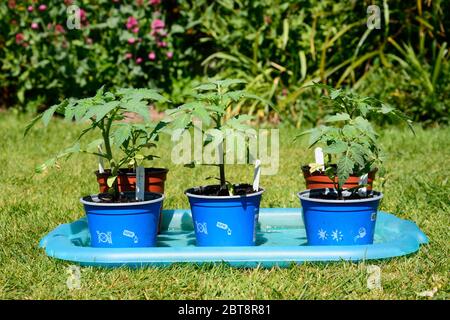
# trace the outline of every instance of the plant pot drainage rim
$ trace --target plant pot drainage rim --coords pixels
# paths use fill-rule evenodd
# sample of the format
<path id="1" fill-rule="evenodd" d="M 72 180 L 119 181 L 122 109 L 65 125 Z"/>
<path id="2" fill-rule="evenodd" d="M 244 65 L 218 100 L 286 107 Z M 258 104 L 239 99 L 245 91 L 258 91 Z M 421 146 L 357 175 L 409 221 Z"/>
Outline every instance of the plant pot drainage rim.
<path id="1" fill-rule="evenodd" d="M 321 203 L 340 204 L 361 203 L 366 202 L 377 201 L 382 199 L 384 195 L 380 192 L 376 191 L 372 191 L 372 192 L 374 196 L 371 198 L 360 199 L 344 200 L 332 200 L 324 199 L 310 198 L 309 195 L 311 191 L 312 190 L 316 191 L 317 192 L 324 189 L 307 189 L 309 190 L 302 191 L 297 193 L 297 196 L 302 200 Z"/>
<path id="2" fill-rule="evenodd" d="M 161 174 L 168 173 L 169 169 L 165 168 L 155 168 L 151 167 L 149 168 L 145 168 L 145 172 L 146 174 L 150 173 L 155 174 Z M 137 174 L 132 169 L 128 169 L 124 168 L 125 169 L 120 169 L 118 175 L 136 176 L 135 175 Z M 106 169 L 105 168 L 104 173 L 99 173 L 99 171 L 97 170 L 93 172 L 98 176 L 106 175 L 109 176 L 111 172 L 111 170 L 110 169 Z"/>
<path id="3" fill-rule="evenodd" d="M 301 168 L 302 172 L 307 173 L 312 176 L 317 175 L 317 176 L 324 175 L 326 174 L 322 171 L 315 171 L 311 173 L 309 170 L 310 170 L 310 166 L 308 165 L 302 165 Z M 375 168 L 368 173 L 371 174 L 375 174 L 378 172 L 378 168 Z M 350 176 L 354 177 L 356 175 L 351 174 Z M 332 165 L 332 167 L 336 167 L 336 165 Z"/>
<path id="4" fill-rule="evenodd" d="M 186 190 L 183 192 L 189 197 L 201 199 L 225 200 L 232 199 L 238 199 L 247 198 L 251 197 L 258 196 L 265 192 L 265 189 L 259 187 L 260 191 L 249 194 L 243 195 L 223 196 L 215 196 L 199 195 L 188 192 L 196 188 L 200 188 L 202 186 L 196 186 L 198 187 L 193 187 Z"/>
<path id="5" fill-rule="evenodd" d="M 163 201 L 165 197 L 164 194 L 151 192 L 146 192 L 145 195 L 155 195 L 159 196 L 158 198 L 154 199 L 136 202 L 116 203 L 109 203 L 93 202 L 85 200 L 85 198 L 90 197 L 97 197 L 98 194 L 87 196 L 80 198 L 80 202 L 85 205 L 104 207 L 124 207 L 137 206 L 146 205 L 154 203 Z"/>

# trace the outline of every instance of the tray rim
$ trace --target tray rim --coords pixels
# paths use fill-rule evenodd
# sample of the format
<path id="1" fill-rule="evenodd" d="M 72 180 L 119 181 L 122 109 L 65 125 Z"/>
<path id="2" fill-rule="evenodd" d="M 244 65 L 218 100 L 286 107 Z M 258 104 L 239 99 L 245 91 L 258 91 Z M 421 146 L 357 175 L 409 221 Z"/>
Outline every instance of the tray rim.
<path id="1" fill-rule="evenodd" d="M 70 223 L 61 224 L 51 231 L 40 240 L 39 247 L 45 249 L 45 253 L 50 257 L 80 264 L 86 266 L 113 267 L 127 266 L 132 267 L 167 266 L 177 263 L 192 263 L 196 264 L 213 263 L 226 263 L 236 267 L 253 267 L 257 266 L 266 267 L 278 266 L 282 267 L 309 261 L 313 262 L 336 261 L 360 261 L 391 258 L 410 254 L 419 250 L 421 244 L 428 244 L 428 238 L 414 222 L 397 217 L 392 214 L 382 211 L 378 211 L 378 219 L 384 220 L 393 225 L 400 225 L 404 230 L 398 238 L 387 243 L 377 243 L 370 245 L 340 246 L 266 246 L 244 247 L 220 247 L 220 251 L 215 247 L 183 247 L 183 251 L 178 247 L 122 248 L 114 248 L 108 249 L 76 246 L 69 238 L 70 234 L 64 231 L 71 225 L 80 221 L 85 221 L 85 216 Z M 301 217 L 301 208 L 260 208 L 260 218 L 267 217 L 284 213 L 286 218 L 291 218 L 295 215 Z M 190 214 L 190 209 L 169 209 L 162 212 L 167 214 L 164 229 L 169 227 L 174 217 L 178 219 L 180 215 Z"/>

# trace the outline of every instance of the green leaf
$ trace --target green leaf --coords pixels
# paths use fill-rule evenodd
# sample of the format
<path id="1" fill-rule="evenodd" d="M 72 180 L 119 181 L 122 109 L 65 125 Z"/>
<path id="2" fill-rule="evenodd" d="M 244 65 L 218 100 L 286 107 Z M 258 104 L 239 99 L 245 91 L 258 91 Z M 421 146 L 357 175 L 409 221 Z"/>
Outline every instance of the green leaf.
<path id="1" fill-rule="evenodd" d="M 380 111 L 383 114 L 389 114 L 393 111 L 396 109 L 388 105 L 384 104 L 382 104 Z"/>
<path id="2" fill-rule="evenodd" d="M 30 121 L 26 126 L 24 132 L 24 136 L 26 136 L 31 129 L 42 117 L 42 114 L 41 114 L 37 116 Z"/>
<path id="3" fill-rule="evenodd" d="M 354 126 L 350 125 L 345 125 L 342 130 L 343 135 L 348 138 L 351 139 L 358 137 L 359 135 L 358 131 Z"/>
<path id="4" fill-rule="evenodd" d="M 198 91 L 203 91 L 216 90 L 217 86 L 215 84 L 209 83 L 205 83 L 207 84 L 203 84 L 196 87 L 194 89 Z"/>
<path id="5" fill-rule="evenodd" d="M 98 152 L 98 146 L 102 144 L 104 142 L 103 139 L 97 139 L 89 143 L 86 147 L 86 151 L 91 152 Z"/>
<path id="6" fill-rule="evenodd" d="M 122 107 L 124 107 L 126 111 L 130 112 L 135 113 L 143 117 L 145 121 L 149 122 L 151 120 L 150 117 L 150 113 L 148 104 L 144 101 L 136 99 L 131 99 L 133 100 L 129 100 L 122 104 Z"/>
<path id="7" fill-rule="evenodd" d="M 42 121 L 44 125 L 44 126 L 48 126 L 48 125 L 50 121 L 57 109 L 64 105 L 63 103 L 56 105 L 54 105 L 45 111 L 42 115 Z"/>
<path id="8" fill-rule="evenodd" d="M 132 133 L 131 125 L 126 123 L 117 126 L 117 129 L 113 131 L 112 135 L 114 144 L 115 145 L 119 147 L 120 146 L 128 139 L 131 137 L 131 131 Z"/>
<path id="9" fill-rule="evenodd" d="M 354 143 L 352 143 L 350 147 L 350 153 L 349 155 L 352 160 L 361 168 L 365 167 L 366 164 L 365 159 L 368 154 L 365 153 L 366 149 L 362 146 L 358 144 Z"/>
<path id="10" fill-rule="evenodd" d="M 107 114 L 114 110 L 119 106 L 120 102 L 118 101 L 111 101 L 100 105 L 96 105 L 89 108 L 81 120 L 82 121 L 89 120 L 87 119 L 95 118 L 95 121 L 98 122 L 102 120 Z"/>
<path id="11" fill-rule="evenodd" d="M 337 140 L 339 141 L 335 141 L 329 145 L 328 145 L 323 148 L 323 152 L 325 153 L 332 154 L 337 154 L 345 152 L 348 148 L 348 147 L 347 143 Z"/>
<path id="12" fill-rule="evenodd" d="M 246 83 L 246 81 L 241 79 L 226 79 L 224 80 L 220 80 L 212 81 L 212 83 L 222 87 L 228 87 L 235 84 L 242 84 Z"/>
<path id="13" fill-rule="evenodd" d="M 208 113 L 204 107 L 203 106 L 201 107 L 196 107 L 193 112 L 193 115 L 200 119 L 204 125 L 209 126 L 211 122 L 211 119 Z"/>
<path id="14" fill-rule="evenodd" d="M 107 179 L 107 184 L 109 188 L 112 188 L 115 181 L 116 181 L 117 177 L 118 176 L 109 176 Z"/>
<path id="15" fill-rule="evenodd" d="M 325 119 L 325 122 L 331 122 L 346 121 L 350 120 L 350 118 L 349 114 L 345 113 L 337 113 L 336 115 L 330 116 Z"/>
<path id="16" fill-rule="evenodd" d="M 180 115 L 174 120 L 172 124 L 174 129 L 185 129 L 191 122 L 191 115 L 186 113 L 185 113 L 181 115 Z"/>
<path id="17" fill-rule="evenodd" d="M 349 177 L 353 170 L 354 164 L 354 163 L 349 157 L 345 156 L 343 156 L 338 160 L 337 165 L 337 172 L 339 183 L 339 188 L 343 188 L 342 187 L 345 183 Z"/>
<path id="18" fill-rule="evenodd" d="M 341 96 L 342 91 L 341 89 L 335 90 L 337 89 L 331 89 L 330 92 L 330 98 L 333 100 L 337 99 L 336 98 Z"/>
<path id="19" fill-rule="evenodd" d="M 122 88 L 117 91 L 118 95 L 122 96 L 126 99 L 137 100 L 142 100 L 142 99 L 158 101 L 163 101 L 167 100 L 166 98 L 153 89 L 149 89 L 141 88 L 137 89 L 133 88 Z"/>

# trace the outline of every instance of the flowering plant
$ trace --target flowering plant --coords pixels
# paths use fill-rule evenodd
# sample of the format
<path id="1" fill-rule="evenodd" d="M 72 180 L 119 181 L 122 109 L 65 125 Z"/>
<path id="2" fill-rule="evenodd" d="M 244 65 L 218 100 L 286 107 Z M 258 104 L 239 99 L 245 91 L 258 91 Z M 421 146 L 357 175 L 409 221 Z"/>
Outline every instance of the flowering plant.
<path id="1" fill-rule="evenodd" d="M 9 0 L 0 2 L 0 47 L 0 64 L 2 68 L 0 80 L 4 89 L 0 98 L 3 103 L 25 102 L 42 98 L 39 102 L 43 102 L 45 97 L 53 97 L 54 101 L 44 101 L 48 103 L 53 103 L 63 96 L 72 96 L 76 97 L 93 95 L 95 89 L 106 83 L 110 85 L 127 86 L 166 87 L 168 81 L 173 58 L 177 56 L 174 50 L 172 33 L 174 26 L 167 21 L 167 10 L 160 0 L 141 0 L 135 1 L 113 0 L 86 1 L 64 0 Z"/>

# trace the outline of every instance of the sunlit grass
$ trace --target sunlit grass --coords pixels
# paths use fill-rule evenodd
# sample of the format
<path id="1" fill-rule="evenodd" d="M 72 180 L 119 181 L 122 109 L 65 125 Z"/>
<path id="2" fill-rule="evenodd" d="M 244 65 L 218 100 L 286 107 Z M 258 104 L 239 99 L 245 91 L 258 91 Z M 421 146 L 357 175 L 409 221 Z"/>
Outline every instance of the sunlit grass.
<path id="1" fill-rule="evenodd" d="M 96 168 L 95 158 L 76 156 L 56 170 L 40 175 L 34 175 L 34 167 L 52 154 L 73 141 L 77 133 L 77 127 L 57 120 L 47 131 L 34 131 L 26 140 L 22 136 L 22 129 L 28 118 L 18 118 L 10 113 L 0 113 L 0 186 L 0 298 L 7 299 L 206 299 L 228 298 L 233 299 L 387 299 L 418 298 L 418 292 L 438 288 L 435 298 L 448 299 L 449 285 L 450 170 L 450 128 L 418 130 L 416 138 L 409 131 L 392 128 L 384 130 L 382 141 L 390 156 L 386 165 L 387 173 L 374 184 L 386 194 L 380 208 L 417 223 L 430 239 L 430 244 L 421 247 L 419 252 L 410 256 L 381 261 L 355 263 L 343 262 L 326 264 L 309 263 L 284 269 L 234 269 L 224 265 L 197 266 L 181 263 L 167 268 L 148 268 L 139 270 L 82 268 L 81 289 L 70 291 L 66 285 L 68 263 L 48 258 L 38 246 L 38 240 L 59 224 L 75 220 L 84 215 L 79 199 L 83 195 L 95 192 L 97 187 L 93 172 Z M 274 176 L 263 176 L 261 183 L 267 190 L 263 197 L 262 207 L 298 207 L 299 203 L 295 193 L 305 187 L 299 168 L 300 164 L 312 161 L 311 154 L 306 148 L 304 142 L 292 143 L 293 129 L 283 128 L 280 137 L 281 148 L 279 173 Z M 192 170 L 170 163 L 170 146 L 158 150 L 161 158 L 154 164 L 169 167 L 165 208 L 188 208 L 188 202 L 183 192 L 188 187 L 205 183 L 205 178 L 216 173 L 214 168 L 203 167 Z M 370 291 L 366 285 L 366 264 L 377 264 L 382 270 L 382 291 Z M 252 167 L 238 166 L 228 171 L 228 178 L 234 182 L 249 182 L 252 177 Z"/>

